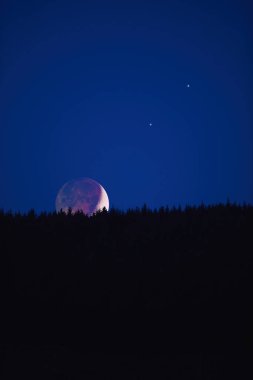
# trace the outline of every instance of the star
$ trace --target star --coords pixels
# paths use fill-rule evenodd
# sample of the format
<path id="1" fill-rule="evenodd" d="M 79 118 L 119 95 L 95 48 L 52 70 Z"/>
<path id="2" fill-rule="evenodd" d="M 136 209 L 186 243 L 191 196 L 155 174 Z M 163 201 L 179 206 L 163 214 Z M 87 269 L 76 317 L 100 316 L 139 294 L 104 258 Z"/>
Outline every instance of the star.
<path id="1" fill-rule="evenodd" d="M 188 88 L 190 88 L 190 84 L 189 83 L 185 86 Z"/>
<path id="2" fill-rule="evenodd" d="M 149 126 L 151 127 L 153 125 L 150 121 Z"/>

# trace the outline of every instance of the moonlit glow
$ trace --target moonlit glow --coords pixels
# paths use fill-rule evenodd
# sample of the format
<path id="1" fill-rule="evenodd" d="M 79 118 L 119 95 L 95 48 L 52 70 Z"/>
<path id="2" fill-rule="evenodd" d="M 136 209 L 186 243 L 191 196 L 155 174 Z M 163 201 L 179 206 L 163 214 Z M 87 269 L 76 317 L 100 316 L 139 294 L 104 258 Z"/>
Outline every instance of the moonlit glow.
<path id="1" fill-rule="evenodd" d="M 72 214 L 78 211 L 82 211 L 85 215 L 91 215 L 99 210 L 101 210 L 105 207 L 109 211 L 109 199 L 107 194 L 105 190 L 99 183 L 92 179 L 88 178 L 82 178 L 70 181 L 64 184 L 59 191 L 56 198 L 56 212 L 64 211 L 66 214 L 71 207 Z"/>

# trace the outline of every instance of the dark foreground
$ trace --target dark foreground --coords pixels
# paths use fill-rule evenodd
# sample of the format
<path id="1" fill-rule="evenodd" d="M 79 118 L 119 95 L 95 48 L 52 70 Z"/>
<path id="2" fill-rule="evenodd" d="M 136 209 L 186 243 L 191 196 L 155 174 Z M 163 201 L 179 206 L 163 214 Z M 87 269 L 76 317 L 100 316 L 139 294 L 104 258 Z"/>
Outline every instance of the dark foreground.
<path id="1" fill-rule="evenodd" d="M 251 379 L 252 346 L 253 234 L 253 207 L 222 206 L 190 208 L 184 211 L 162 209 L 157 212 L 151 212 L 145 208 L 123 214 L 119 212 L 101 213 L 91 218 L 82 215 L 46 214 L 38 216 L 31 212 L 26 216 L 0 213 L 1 317 L 1 378 L 64 379 L 218 379 L 234 378 Z"/>

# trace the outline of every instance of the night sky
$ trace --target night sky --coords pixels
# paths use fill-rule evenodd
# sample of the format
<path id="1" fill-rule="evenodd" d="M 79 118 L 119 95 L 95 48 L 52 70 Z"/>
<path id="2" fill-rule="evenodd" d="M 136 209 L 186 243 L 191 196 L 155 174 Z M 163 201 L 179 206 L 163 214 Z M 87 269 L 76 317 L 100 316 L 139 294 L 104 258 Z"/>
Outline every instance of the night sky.
<path id="1" fill-rule="evenodd" d="M 90 177 L 101 183 L 108 193 L 111 206 L 122 209 L 141 206 L 145 203 L 152 208 L 161 206 L 210 204 L 221 202 L 253 203 L 253 1 L 213 0 L 166 0 L 70 1 L 59 0 L 51 1 L 2 0 L 0 7 L 0 209 L 25 212 L 32 208 L 38 211 L 53 211 L 58 190 L 67 181 L 81 177 Z"/>

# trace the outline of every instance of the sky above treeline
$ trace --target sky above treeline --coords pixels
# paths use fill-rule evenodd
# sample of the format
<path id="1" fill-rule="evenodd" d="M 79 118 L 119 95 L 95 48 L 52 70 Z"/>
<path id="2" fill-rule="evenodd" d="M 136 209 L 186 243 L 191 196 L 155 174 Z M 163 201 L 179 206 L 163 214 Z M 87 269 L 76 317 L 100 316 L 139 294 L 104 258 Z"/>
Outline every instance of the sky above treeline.
<path id="1" fill-rule="evenodd" d="M 142 0 L 100 1 L 96 0 L 76 1 L 30 1 L 2 0 L 0 7 L 0 167 L 1 174 L 0 208 L 14 211 L 41 210 L 54 211 L 57 192 L 64 183 L 75 178 L 90 177 L 102 184 L 108 194 L 111 206 L 124 209 L 145 204 L 152 207 L 224 202 L 253 203 L 253 25 L 252 21 L 253 5 L 252 1 L 198 0 Z"/>

